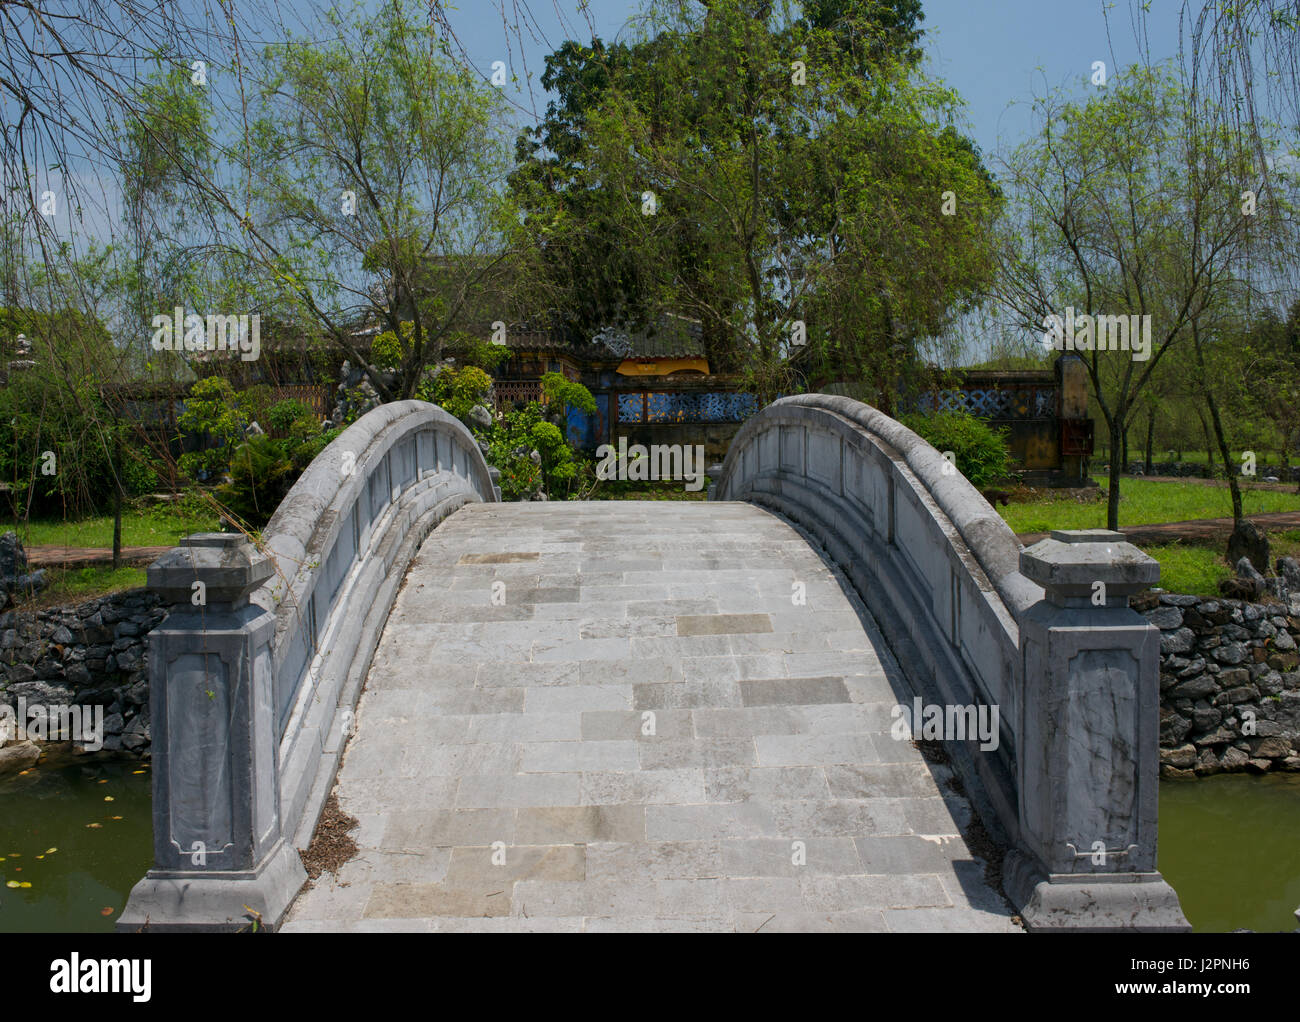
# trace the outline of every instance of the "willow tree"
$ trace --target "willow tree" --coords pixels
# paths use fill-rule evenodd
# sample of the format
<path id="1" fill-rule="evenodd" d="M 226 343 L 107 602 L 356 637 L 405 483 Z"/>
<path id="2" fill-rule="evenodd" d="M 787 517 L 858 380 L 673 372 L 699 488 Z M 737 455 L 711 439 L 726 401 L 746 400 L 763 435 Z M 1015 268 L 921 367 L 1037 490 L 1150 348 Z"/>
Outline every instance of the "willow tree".
<path id="1" fill-rule="evenodd" d="M 1165 359 L 1174 359 L 1175 371 L 1197 381 L 1216 425 L 1221 449 L 1226 446 L 1204 343 L 1225 330 L 1250 285 L 1249 260 L 1263 255 L 1258 238 L 1281 240 L 1285 217 L 1252 201 L 1273 171 L 1258 164 L 1253 148 L 1186 92 L 1173 69 L 1135 66 L 1086 99 L 1056 93 L 1036 103 L 1040 127 L 1010 159 L 1005 177 L 1014 196 L 1001 279 L 1001 295 L 1026 328 L 1059 345 L 1072 346 L 1064 337 L 1053 337 L 1048 317 L 1073 317 L 1086 327 L 1078 338 L 1095 401 L 1107 428 L 1110 450 L 1108 528 L 1118 528 L 1123 443 L 1144 391 Z M 1145 346 L 1130 338 L 1128 350 L 1115 350 L 1117 319 L 1150 324 Z M 1100 344 L 1100 317 L 1109 317 L 1106 345 Z"/>

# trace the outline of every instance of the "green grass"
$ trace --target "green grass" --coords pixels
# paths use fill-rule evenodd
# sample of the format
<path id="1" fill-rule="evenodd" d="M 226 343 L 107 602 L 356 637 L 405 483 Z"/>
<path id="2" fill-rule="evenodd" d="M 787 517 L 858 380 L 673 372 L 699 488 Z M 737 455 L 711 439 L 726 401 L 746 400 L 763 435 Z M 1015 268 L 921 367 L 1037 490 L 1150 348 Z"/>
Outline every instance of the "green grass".
<path id="1" fill-rule="evenodd" d="M 1143 551 L 1159 562 L 1161 570 L 1159 586 L 1171 592 L 1191 595 L 1210 596 L 1219 595 L 1218 583 L 1231 575 L 1221 550 L 1205 546 L 1177 544 L 1142 546 Z"/>
<path id="2" fill-rule="evenodd" d="M 146 569 L 142 566 L 123 567 L 115 570 L 110 566 L 88 566 L 71 568 L 46 567 L 47 586 L 31 601 L 24 602 L 16 609 L 27 610 L 74 604 L 123 590 L 144 587 L 146 583 Z"/>
<path id="3" fill-rule="evenodd" d="M 167 507 L 156 507 L 145 510 L 124 510 L 122 524 L 122 543 L 123 547 L 142 546 L 175 546 L 181 537 L 190 533 L 220 530 L 216 515 L 195 517 L 185 516 Z M 0 531 L 13 528 L 26 547 L 49 545 L 96 548 L 112 548 L 113 516 L 97 516 L 73 521 L 45 520 L 26 522 L 9 522 L 0 524 Z"/>
<path id="4" fill-rule="evenodd" d="M 1119 525 L 1124 526 L 1231 516 L 1231 500 L 1227 487 L 1207 485 L 1203 482 L 1158 482 L 1125 476 L 1120 485 Z M 1046 495 L 1038 500 L 998 507 L 999 512 L 1016 533 L 1046 532 L 1055 529 L 1101 528 L 1106 526 L 1106 502 L 1103 496 L 1094 502 L 1080 503 L 1068 497 Z M 1300 494 L 1248 488 L 1243 493 L 1243 508 L 1246 515 L 1300 510 Z M 1105 477 L 1097 477 L 1104 486 Z"/>
<path id="5" fill-rule="evenodd" d="M 1161 564 L 1160 586 L 1172 592 L 1194 595 L 1219 595 L 1219 582 L 1231 576 L 1233 572 L 1225 561 L 1223 544 L 1210 545 L 1174 543 L 1142 546 L 1142 550 Z M 1268 533 L 1271 562 L 1282 556 L 1300 557 L 1300 530 Z"/>

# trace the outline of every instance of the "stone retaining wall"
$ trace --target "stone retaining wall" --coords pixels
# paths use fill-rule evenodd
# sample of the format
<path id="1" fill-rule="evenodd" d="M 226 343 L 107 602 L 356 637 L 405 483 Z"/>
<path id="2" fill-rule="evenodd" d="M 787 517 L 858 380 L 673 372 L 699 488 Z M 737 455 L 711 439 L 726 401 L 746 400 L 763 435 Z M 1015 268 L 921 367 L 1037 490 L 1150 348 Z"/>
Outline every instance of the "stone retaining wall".
<path id="1" fill-rule="evenodd" d="M 1160 748 L 1161 776 L 1168 778 L 1203 776 L 1226 771 L 1300 770 L 1300 602 L 1259 604 L 1227 599 L 1152 593 L 1132 602 L 1161 633 L 1161 673 Z"/>
<path id="2" fill-rule="evenodd" d="M 1153 461 L 1150 473 L 1146 472 L 1145 462 L 1141 460 L 1130 460 L 1126 470 L 1128 475 L 1146 475 L 1171 477 L 1209 478 L 1222 479 L 1222 467 L 1218 464 L 1211 466 L 1204 463 L 1184 462 Z M 1243 481 L 1261 482 L 1270 477 L 1275 477 L 1282 482 L 1300 482 L 1300 466 L 1283 467 L 1274 465 L 1257 464 L 1254 476 Z M 1094 459 L 1094 470 L 1098 471 L 1106 459 Z"/>
<path id="3" fill-rule="evenodd" d="M 104 706 L 104 748 L 149 756 L 151 739 L 146 635 L 167 616 L 159 598 L 145 589 L 134 589 L 105 596 L 76 606 L 35 611 L 11 610 L 0 614 L 0 702 L 17 709 L 20 696 L 28 706 Z"/>

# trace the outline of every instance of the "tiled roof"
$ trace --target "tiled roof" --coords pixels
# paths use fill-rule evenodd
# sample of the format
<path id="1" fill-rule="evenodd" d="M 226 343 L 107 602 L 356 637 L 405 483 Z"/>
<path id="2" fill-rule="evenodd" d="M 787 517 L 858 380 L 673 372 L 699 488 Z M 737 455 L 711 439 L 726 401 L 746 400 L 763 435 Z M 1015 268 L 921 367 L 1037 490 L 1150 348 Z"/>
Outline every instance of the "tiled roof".
<path id="1" fill-rule="evenodd" d="M 585 344 L 575 344 L 559 333 L 522 326 L 508 328 L 506 336 L 507 347 L 516 350 L 568 351 L 586 358 L 625 359 L 654 359 L 704 357 L 705 353 L 700 322 L 666 313 L 655 327 L 634 331 L 622 331 L 612 327 L 598 333 Z"/>

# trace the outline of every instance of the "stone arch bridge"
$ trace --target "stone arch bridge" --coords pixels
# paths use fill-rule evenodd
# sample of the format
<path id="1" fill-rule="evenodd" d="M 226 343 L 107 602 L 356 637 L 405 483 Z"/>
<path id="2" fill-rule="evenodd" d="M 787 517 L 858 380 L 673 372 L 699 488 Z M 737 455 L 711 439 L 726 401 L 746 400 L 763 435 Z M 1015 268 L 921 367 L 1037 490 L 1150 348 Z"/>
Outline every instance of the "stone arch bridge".
<path id="1" fill-rule="evenodd" d="M 238 534 L 192 535 L 149 568 L 149 582 L 173 607 L 151 638 L 155 865 L 134 889 L 118 930 L 240 929 L 253 918 L 277 930 L 475 929 L 988 930 L 1032 930 L 1187 930 L 1176 895 L 1156 870 L 1158 633 L 1127 607 L 1128 596 L 1157 580 L 1158 566 L 1113 532 L 1060 532 L 1026 550 L 974 488 L 918 436 L 878 411 L 847 398 L 811 394 L 778 400 L 744 424 L 705 502 L 505 503 L 469 431 L 440 408 L 414 400 L 380 406 L 351 426 L 306 469 L 255 546 Z M 309 886 L 298 851 L 308 846 L 331 790 L 359 821 L 357 857 Z"/>

